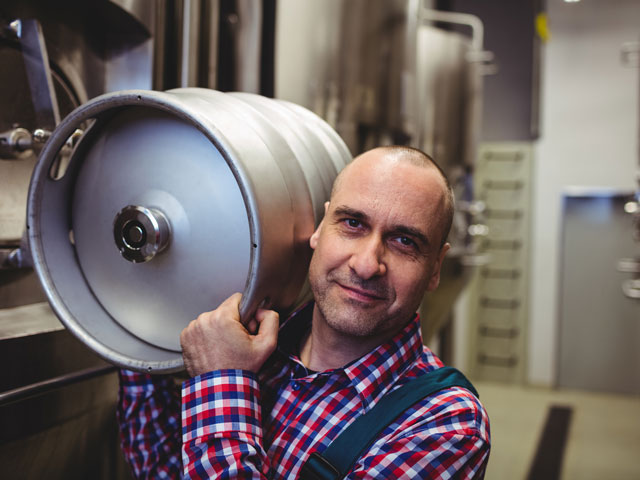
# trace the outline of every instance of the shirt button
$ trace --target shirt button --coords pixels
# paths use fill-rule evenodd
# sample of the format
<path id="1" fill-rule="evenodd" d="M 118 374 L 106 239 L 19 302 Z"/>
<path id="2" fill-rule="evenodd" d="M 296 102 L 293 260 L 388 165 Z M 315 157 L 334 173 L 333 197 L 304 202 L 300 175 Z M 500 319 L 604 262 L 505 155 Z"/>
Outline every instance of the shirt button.
<path id="1" fill-rule="evenodd" d="M 300 388 L 300 384 L 297 382 L 293 382 L 292 384 L 292 388 L 294 391 L 298 391 Z"/>

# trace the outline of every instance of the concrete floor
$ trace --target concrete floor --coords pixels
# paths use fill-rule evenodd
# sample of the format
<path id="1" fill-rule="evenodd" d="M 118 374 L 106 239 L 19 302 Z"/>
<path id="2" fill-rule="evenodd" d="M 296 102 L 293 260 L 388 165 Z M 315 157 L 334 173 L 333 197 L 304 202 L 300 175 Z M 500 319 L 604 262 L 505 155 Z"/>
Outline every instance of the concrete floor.
<path id="1" fill-rule="evenodd" d="M 567 406 L 573 408 L 573 412 L 561 475 L 561 480 L 640 480 L 640 397 L 569 390 L 556 390 L 528 387 L 521 387 L 474 381 L 491 420 L 492 450 L 485 480 L 513 480 L 526 479 L 546 420 L 549 406 Z"/>

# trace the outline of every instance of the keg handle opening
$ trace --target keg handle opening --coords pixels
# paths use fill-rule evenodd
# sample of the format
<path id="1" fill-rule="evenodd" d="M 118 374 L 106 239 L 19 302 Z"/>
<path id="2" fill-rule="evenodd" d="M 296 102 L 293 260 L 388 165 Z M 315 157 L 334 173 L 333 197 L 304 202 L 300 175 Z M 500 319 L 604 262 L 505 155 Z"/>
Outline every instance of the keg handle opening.
<path id="1" fill-rule="evenodd" d="M 245 291 L 242 295 L 241 301 L 239 306 L 240 320 L 243 325 L 247 327 L 254 316 L 258 309 L 273 309 L 272 301 L 269 295 L 265 296 L 260 302 L 250 302 L 250 295 Z M 255 333 L 254 331 L 249 333 Z"/>

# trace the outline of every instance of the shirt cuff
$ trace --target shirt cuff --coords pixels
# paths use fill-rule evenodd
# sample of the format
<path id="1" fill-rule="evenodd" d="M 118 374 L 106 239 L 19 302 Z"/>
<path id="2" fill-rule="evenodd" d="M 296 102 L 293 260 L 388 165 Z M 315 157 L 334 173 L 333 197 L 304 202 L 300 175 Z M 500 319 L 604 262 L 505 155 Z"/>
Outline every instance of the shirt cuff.
<path id="1" fill-rule="evenodd" d="M 153 375 L 124 369 L 120 369 L 118 373 L 121 387 L 124 393 L 128 395 L 134 395 L 147 394 L 157 390 L 162 390 L 170 388 L 174 383 L 171 375 Z"/>
<path id="2" fill-rule="evenodd" d="M 250 371 L 226 369 L 213 371 L 194 377 L 184 382 L 182 388 L 182 422 L 183 444 L 196 438 L 219 434 L 226 434 L 232 432 L 240 432 L 255 436 L 262 437 L 259 385 L 254 374 Z"/>

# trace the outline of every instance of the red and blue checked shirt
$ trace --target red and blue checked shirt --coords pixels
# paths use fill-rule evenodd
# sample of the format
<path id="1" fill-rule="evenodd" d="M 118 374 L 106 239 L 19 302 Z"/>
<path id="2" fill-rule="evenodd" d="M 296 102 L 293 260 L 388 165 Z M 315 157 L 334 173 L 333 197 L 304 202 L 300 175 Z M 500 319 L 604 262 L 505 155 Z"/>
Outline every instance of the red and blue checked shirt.
<path id="1" fill-rule="evenodd" d="M 302 465 L 313 451 L 322 452 L 357 416 L 370 410 L 382 396 L 423 373 L 442 367 L 442 362 L 422 344 L 419 320 L 417 316 L 391 340 L 343 368 L 321 372 L 310 372 L 298 358 L 299 341 L 310 327 L 312 303 L 286 321 L 281 328 L 278 348 L 258 376 L 244 370 L 219 370 L 195 377 L 183 383 L 181 395 L 172 377 L 121 371 L 120 403 L 118 412 L 123 450 L 138 478 L 244 478 L 296 479 Z M 375 442 L 357 462 L 346 478 L 407 479 L 462 479 L 483 477 L 489 453 L 489 421 L 484 408 L 472 394 L 463 388 L 455 387 L 442 391 L 414 405 L 383 431 Z"/>

